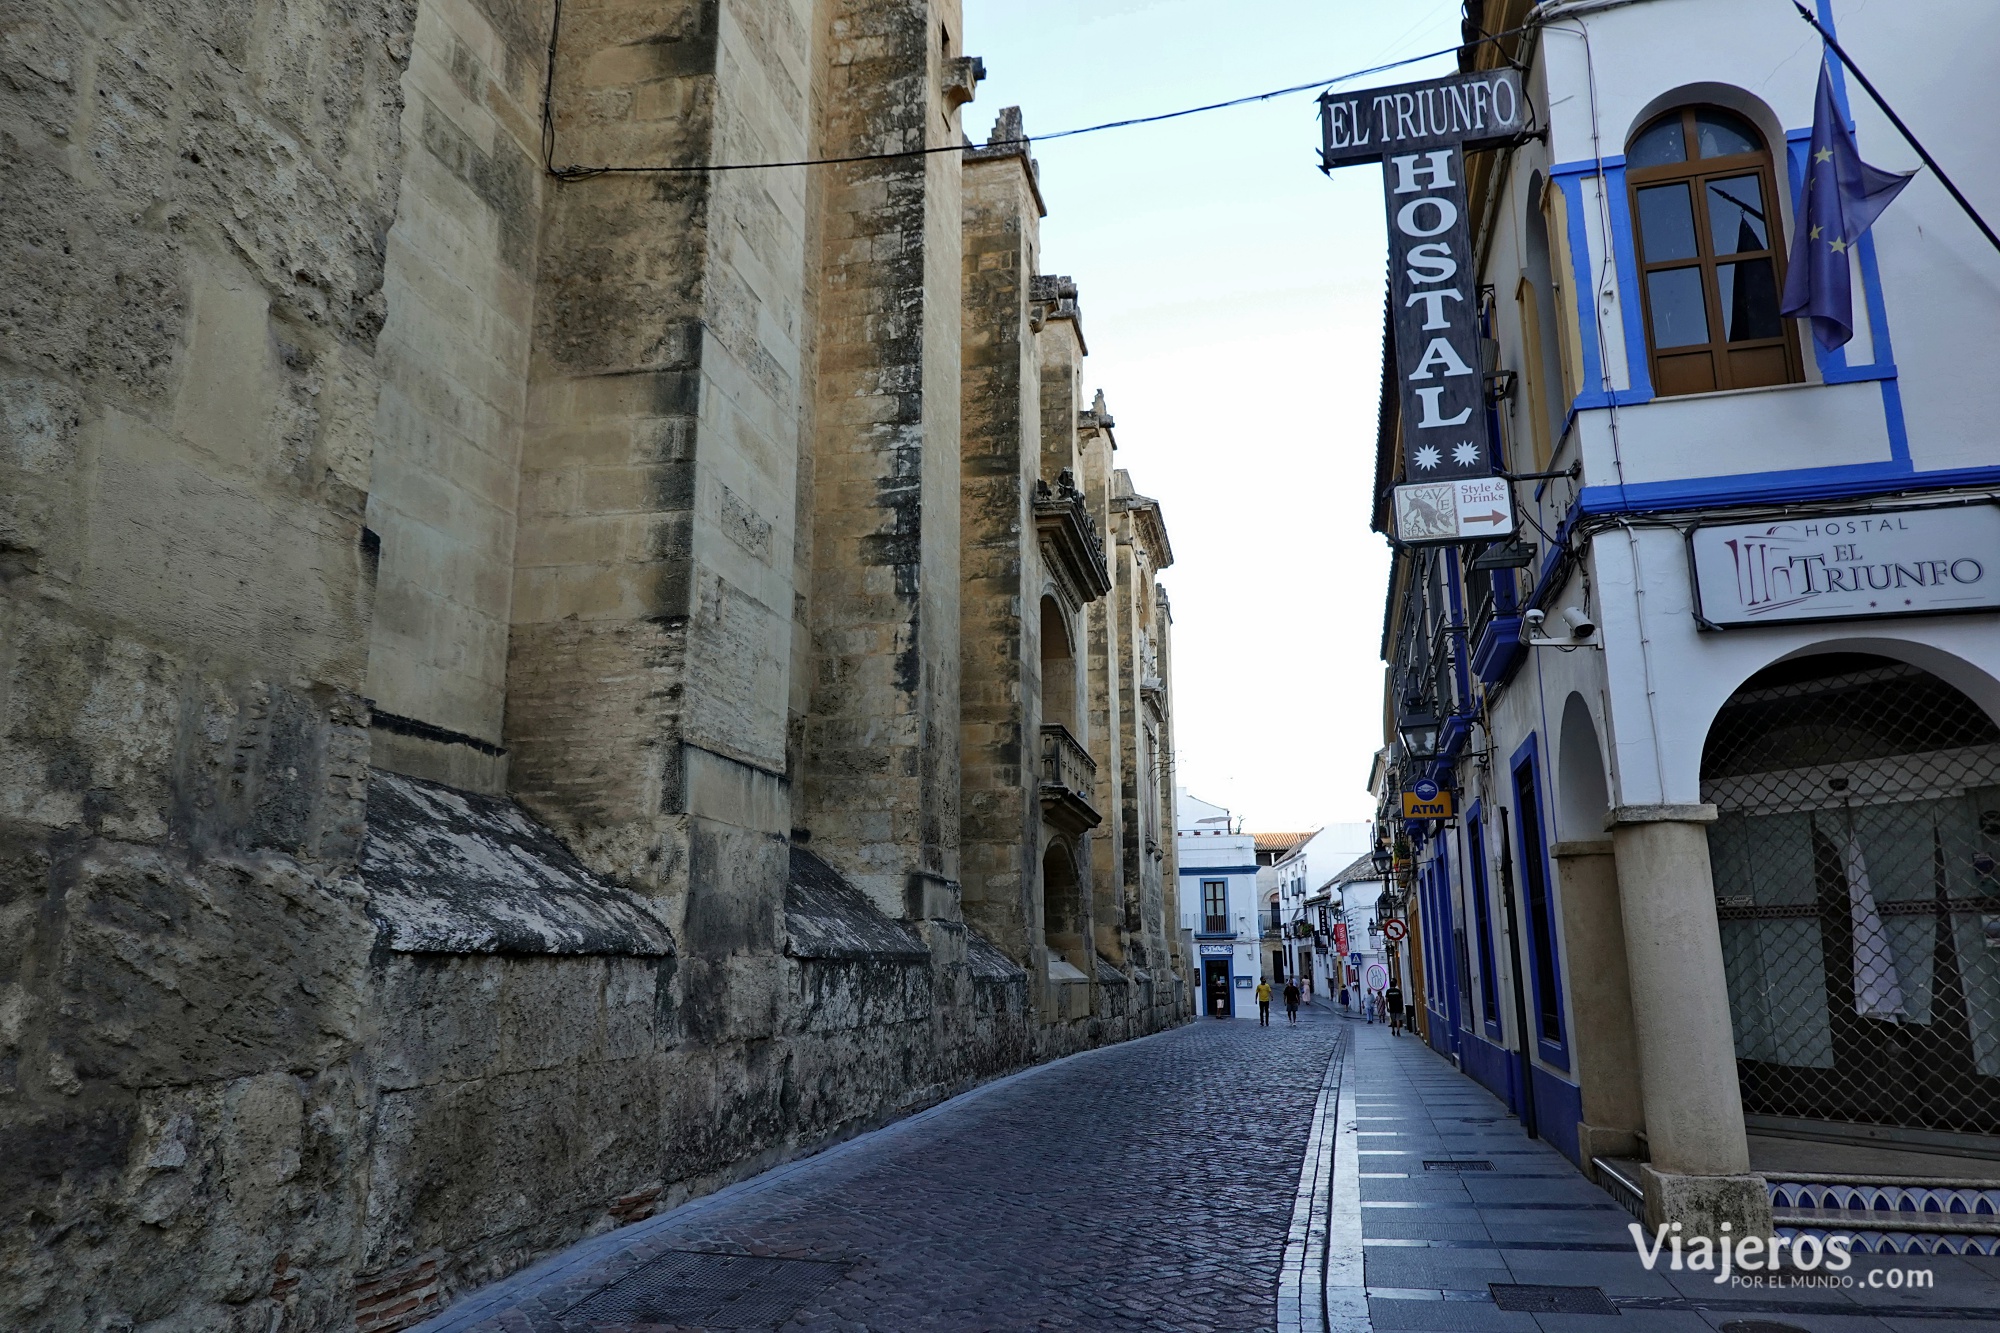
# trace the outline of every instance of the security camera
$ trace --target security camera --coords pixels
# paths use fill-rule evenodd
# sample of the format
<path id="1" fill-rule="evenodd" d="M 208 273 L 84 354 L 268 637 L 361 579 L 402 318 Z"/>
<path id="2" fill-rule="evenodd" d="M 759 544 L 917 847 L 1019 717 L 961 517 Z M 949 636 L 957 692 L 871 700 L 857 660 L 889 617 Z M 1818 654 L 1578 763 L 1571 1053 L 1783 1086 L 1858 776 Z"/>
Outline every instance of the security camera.
<path id="1" fill-rule="evenodd" d="M 1561 614 L 1562 619 L 1568 626 L 1573 639 L 1586 639 L 1592 636 L 1596 628 L 1588 613 L 1581 607 L 1572 606 L 1563 610 Z"/>
<path id="2" fill-rule="evenodd" d="M 1523 617 L 1531 630 L 1538 632 L 1542 627 L 1546 619 L 1546 614 L 1542 609 L 1535 608 L 1525 611 Z"/>

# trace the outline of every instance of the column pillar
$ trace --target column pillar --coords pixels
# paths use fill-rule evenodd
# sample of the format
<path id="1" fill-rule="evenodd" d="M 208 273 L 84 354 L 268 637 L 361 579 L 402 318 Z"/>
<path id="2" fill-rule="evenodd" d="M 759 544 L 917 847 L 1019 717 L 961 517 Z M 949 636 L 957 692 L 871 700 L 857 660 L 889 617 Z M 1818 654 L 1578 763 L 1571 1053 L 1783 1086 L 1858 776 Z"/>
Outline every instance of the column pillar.
<path id="1" fill-rule="evenodd" d="M 1580 1156 L 1587 1170 L 1593 1157 L 1636 1157 L 1644 1116 L 1631 990 L 1613 839 L 1607 838 L 1558 842 L 1551 849 L 1557 870 L 1565 941 L 1571 960 L 1587 960 L 1588 966 L 1572 966 L 1570 978 L 1575 1064 L 1582 1102 L 1582 1120 L 1578 1127 Z"/>
<path id="2" fill-rule="evenodd" d="M 1645 1121 L 1652 1160 L 1643 1172 L 1647 1224 L 1680 1222 L 1686 1234 L 1718 1235 L 1724 1222 L 1738 1235 L 1770 1235 L 1771 1212 L 1764 1180 L 1750 1172 L 1706 830 L 1717 816 L 1713 804 L 1616 806 L 1606 823 L 1613 833 Z"/>

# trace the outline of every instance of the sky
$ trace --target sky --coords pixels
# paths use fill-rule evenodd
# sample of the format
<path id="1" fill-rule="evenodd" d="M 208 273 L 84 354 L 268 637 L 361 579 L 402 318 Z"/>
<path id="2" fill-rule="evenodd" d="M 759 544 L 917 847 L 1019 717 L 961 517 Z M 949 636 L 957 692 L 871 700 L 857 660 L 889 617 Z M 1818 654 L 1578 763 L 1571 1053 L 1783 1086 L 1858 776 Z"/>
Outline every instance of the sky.
<path id="1" fill-rule="evenodd" d="M 1049 215 L 1042 220 L 1042 269 L 1078 281 L 1088 389 L 1101 388 L 1116 422 L 1117 462 L 1162 507 L 1176 563 L 1161 576 L 1172 603 L 1176 782 L 1206 800 L 1229 806 L 1252 829 L 1296 829 L 1372 817 L 1366 780 L 1381 728 L 1380 640 L 1389 548 L 1368 526 L 1386 253 L 1380 174 L 1368 165 L 1319 172 L 1317 107 L 1310 94 L 1035 145 Z M 1192 106 L 1304 83 L 1451 46 L 1458 40 L 1459 0 L 965 0 L 965 53 L 983 58 L 988 76 L 962 114 L 967 135 L 983 142 L 1002 106 L 1021 105 L 1029 136 Z M 1445 56 L 1346 85 L 1359 88 L 1435 77 L 1455 67 Z"/>

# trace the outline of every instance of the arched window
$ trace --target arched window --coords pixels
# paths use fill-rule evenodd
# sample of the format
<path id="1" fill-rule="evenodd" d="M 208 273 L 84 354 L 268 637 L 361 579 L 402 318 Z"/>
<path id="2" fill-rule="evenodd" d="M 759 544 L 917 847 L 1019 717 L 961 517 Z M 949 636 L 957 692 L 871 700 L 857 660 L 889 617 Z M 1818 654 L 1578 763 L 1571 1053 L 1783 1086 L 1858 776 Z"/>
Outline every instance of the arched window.
<path id="1" fill-rule="evenodd" d="M 1080 730 L 1076 707 L 1076 666 L 1067 618 L 1054 598 L 1044 596 L 1040 608 L 1040 655 L 1042 724 L 1064 726 L 1074 737 Z"/>
<path id="2" fill-rule="evenodd" d="M 1657 394 L 1672 395 L 1782 384 L 1802 379 L 1799 347 L 1790 327 L 1777 313 L 1782 282 L 1783 237 L 1771 156 L 1760 133 L 1744 117 L 1716 107 L 1683 107 L 1654 120 L 1631 141 L 1625 158 L 1636 230 L 1652 379 Z"/>

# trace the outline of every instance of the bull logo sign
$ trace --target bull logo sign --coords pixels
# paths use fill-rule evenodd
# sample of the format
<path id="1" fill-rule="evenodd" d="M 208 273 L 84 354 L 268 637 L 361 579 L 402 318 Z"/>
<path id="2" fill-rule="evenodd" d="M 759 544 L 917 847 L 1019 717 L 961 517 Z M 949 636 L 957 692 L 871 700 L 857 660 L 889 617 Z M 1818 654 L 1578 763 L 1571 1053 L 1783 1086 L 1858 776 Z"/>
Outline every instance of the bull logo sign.
<path id="1" fill-rule="evenodd" d="M 1518 70 L 1501 69 L 1415 84 L 1321 97 L 1322 170 L 1377 160 L 1383 167 L 1390 250 L 1390 303 L 1401 411 L 1404 482 L 1431 487 L 1422 504 L 1397 504 L 1399 541 L 1427 543 L 1488 539 L 1513 531 L 1511 503 L 1506 504 L 1504 531 L 1491 519 L 1461 526 L 1453 483 L 1491 478 L 1499 469 L 1485 420 L 1477 292 L 1465 184 L 1466 151 L 1520 140 L 1527 130 L 1529 113 Z M 1467 505 L 1467 515 L 1491 514 L 1494 506 Z"/>

